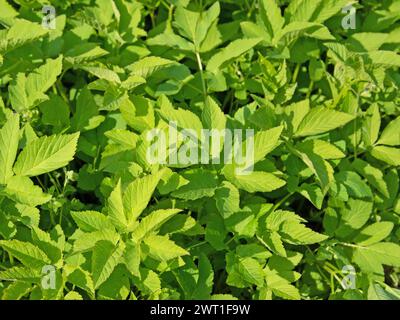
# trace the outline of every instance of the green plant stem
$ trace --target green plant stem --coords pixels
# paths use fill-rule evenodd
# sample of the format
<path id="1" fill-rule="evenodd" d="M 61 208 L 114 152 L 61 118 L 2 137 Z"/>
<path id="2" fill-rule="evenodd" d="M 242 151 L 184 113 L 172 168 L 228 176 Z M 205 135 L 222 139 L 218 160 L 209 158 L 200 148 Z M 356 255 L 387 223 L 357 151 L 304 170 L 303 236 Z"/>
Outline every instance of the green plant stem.
<path id="1" fill-rule="evenodd" d="M 307 99 L 309 99 L 311 95 L 314 85 L 314 81 L 310 81 L 310 82 L 307 93 L 306 98 Z"/>
<path id="2" fill-rule="evenodd" d="M 292 193 L 290 193 L 288 194 L 277 203 L 275 204 L 271 210 L 271 212 L 275 211 L 276 210 L 285 202 L 294 194 Z"/>
<path id="3" fill-rule="evenodd" d="M 302 65 L 298 63 L 295 68 L 295 70 L 293 74 L 292 83 L 296 83 L 300 70 L 301 66 Z"/>
<path id="4" fill-rule="evenodd" d="M 207 95 L 207 91 L 206 84 L 204 76 L 204 72 L 201 58 L 200 54 L 197 50 L 195 53 L 199 70 L 202 84 L 203 94 L 204 101 L 206 101 Z"/>

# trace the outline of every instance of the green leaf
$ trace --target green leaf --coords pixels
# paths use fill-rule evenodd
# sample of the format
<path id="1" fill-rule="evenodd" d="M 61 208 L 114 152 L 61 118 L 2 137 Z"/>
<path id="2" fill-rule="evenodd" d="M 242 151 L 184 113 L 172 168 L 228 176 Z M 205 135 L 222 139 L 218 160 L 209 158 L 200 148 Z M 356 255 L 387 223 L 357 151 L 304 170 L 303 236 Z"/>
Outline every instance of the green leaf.
<path id="1" fill-rule="evenodd" d="M 378 51 L 372 51 L 364 54 L 364 56 L 368 62 L 373 64 L 377 66 L 394 67 L 400 67 L 400 57 L 396 52 L 380 50 L 376 50 Z"/>
<path id="2" fill-rule="evenodd" d="M 256 192 L 270 192 L 283 187 L 286 183 L 285 181 L 277 177 L 273 173 L 255 171 L 248 174 L 242 175 L 235 175 L 234 168 L 226 166 L 223 171 L 224 176 L 232 183 L 238 188 L 246 191 L 251 193 Z"/>
<path id="3" fill-rule="evenodd" d="M 345 237 L 364 226 L 368 220 L 372 212 L 373 204 L 369 202 L 361 200 L 349 199 L 348 204 L 348 208 L 343 208 L 341 216 L 341 220 L 339 228 L 335 231 L 338 236 Z"/>
<path id="4" fill-rule="evenodd" d="M 176 209 L 169 209 L 167 210 L 158 210 L 151 213 L 147 216 L 142 219 L 137 227 L 132 231 L 132 236 L 136 243 L 137 242 L 158 229 L 166 222 L 182 210 Z"/>
<path id="5" fill-rule="evenodd" d="M 211 295 L 213 288 L 214 273 L 213 268 L 209 260 L 205 254 L 201 254 L 199 257 L 198 266 L 199 272 L 199 276 L 196 284 L 196 288 L 193 293 L 191 299 L 196 300 L 200 300 L 209 299 Z"/>
<path id="6" fill-rule="evenodd" d="M 215 191 L 215 195 L 216 205 L 219 211 L 224 218 L 227 218 L 236 212 L 240 211 L 240 194 L 238 189 L 232 184 L 226 181 L 224 181 L 221 186 Z"/>
<path id="7" fill-rule="evenodd" d="M 96 243 L 93 251 L 92 260 L 92 276 L 95 289 L 99 288 L 101 284 L 105 282 L 119 263 L 122 255 L 125 248 L 125 246 L 121 241 L 116 247 L 113 243 L 106 241 L 100 241 Z"/>
<path id="8" fill-rule="evenodd" d="M 189 183 L 181 187 L 177 190 L 171 193 L 171 195 L 177 198 L 187 200 L 194 200 L 199 199 L 205 197 L 211 197 L 213 196 L 218 185 L 218 180 L 216 176 L 210 171 L 202 169 L 195 169 L 191 170 L 188 170 L 182 173 L 183 178 L 189 181 Z"/>
<path id="9" fill-rule="evenodd" d="M 2 300 L 19 300 L 32 290 L 32 284 L 25 282 L 20 281 L 16 281 L 8 286 L 4 291 L 2 296 Z"/>
<path id="10" fill-rule="evenodd" d="M 210 59 L 207 64 L 207 70 L 211 72 L 216 73 L 221 69 L 222 69 L 231 61 L 237 58 L 251 49 L 259 43 L 263 39 L 257 38 L 255 39 L 239 39 L 232 42 L 229 45 L 213 56 Z"/>
<path id="11" fill-rule="evenodd" d="M 74 131 L 80 131 L 80 130 L 84 131 L 92 129 L 90 125 L 90 120 L 98 114 L 98 109 L 95 101 L 90 91 L 85 87 L 80 93 L 77 99 L 76 111 L 74 115 L 71 120 L 71 126 Z"/>
<path id="12" fill-rule="evenodd" d="M 365 142 L 367 146 L 369 146 L 374 145 L 377 140 L 378 140 L 379 132 L 381 124 L 381 118 L 379 110 L 379 106 L 377 104 L 373 104 L 368 110 L 366 114 L 366 118 L 364 120 L 364 125 L 362 126 L 363 136 Z"/>
<path id="13" fill-rule="evenodd" d="M 268 288 L 272 290 L 274 294 L 285 299 L 295 300 L 299 300 L 301 299 L 299 291 L 295 286 L 291 285 L 289 281 L 282 277 L 278 275 L 276 271 L 268 270 L 265 273 L 266 284 Z"/>
<path id="14" fill-rule="evenodd" d="M 238 260 L 237 270 L 240 275 L 243 276 L 244 280 L 252 284 L 254 284 L 258 286 L 263 286 L 264 282 L 264 273 L 261 267 L 261 266 L 255 259 L 251 258 L 243 258 Z"/>
<path id="15" fill-rule="evenodd" d="M 378 140 L 377 144 L 381 144 L 391 146 L 396 146 L 400 145 L 400 132 L 399 128 L 400 126 L 400 116 L 388 124 L 382 133 L 379 140 Z"/>
<path id="16" fill-rule="evenodd" d="M 48 98 L 45 94 L 56 81 L 62 70 L 62 55 L 60 57 L 54 60 L 50 59 L 46 61 L 46 63 L 41 66 L 27 76 L 20 73 L 17 76 L 11 84 L 9 88 L 10 94 L 10 98 L 13 109 L 19 112 L 23 110 L 37 106 L 40 103 L 48 99 Z"/>
<path id="17" fill-rule="evenodd" d="M 386 300 L 384 301 L 393 300 L 400 300 L 400 293 L 398 289 L 391 288 L 385 284 L 371 283 L 369 288 L 368 291 L 368 300 Z"/>
<path id="18" fill-rule="evenodd" d="M 3 127 L 1 128 L 0 133 L 0 184 L 6 184 L 9 179 L 13 174 L 12 168 L 17 154 L 19 137 L 19 116 L 13 114 Z"/>
<path id="19" fill-rule="evenodd" d="M 284 221 L 280 229 L 280 234 L 282 235 L 282 239 L 286 242 L 299 245 L 310 244 L 321 242 L 327 239 L 328 236 L 320 234 L 305 226 L 298 221 Z"/>
<path id="20" fill-rule="evenodd" d="M 66 272 L 68 282 L 85 291 L 91 295 L 92 297 L 94 294 L 94 287 L 92 278 L 90 272 L 83 269 L 82 268 L 69 265 L 67 265 L 63 268 Z"/>
<path id="21" fill-rule="evenodd" d="M 392 148 L 393 147 L 379 146 L 375 146 L 371 151 L 371 155 L 375 158 L 382 161 L 387 163 L 393 166 L 400 166 L 400 149 Z"/>
<path id="22" fill-rule="evenodd" d="M 137 178 L 134 182 L 130 183 L 124 192 L 123 199 L 123 203 L 124 211 L 126 215 L 129 227 L 133 224 L 142 212 L 147 206 L 161 178 L 164 173 L 164 169 L 158 172 L 141 178 Z"/>
<path id="23" fill-rule="evenodd" d="M 39 281 L 42 276 L 41 272 L 42 271 L 37 269 L 33 269 L 29 267 L 23 267 L 18 266 L 10 268 L 3 270 L 5 271 L 0 271 L 0 280 L 7 281 L 21 281 L 31 283 L 35 283 Z"/>
<path id="24" fill-rule="evenodd" d="M 354 262 L 358 264 L 363 271 L 368 272 L 374 272 L 383 273 L 382 265 L 384 265 L 396 267 L 400 267 L 400 246 L 397 244 L 389 242 L 380 242 L 382 243 L 377 243 L 367 246 L 360 246 L 355 248 L 354 251 L 353 258 Z"/>
<path id="25" fill-rule="evenodd" d="M 333 110 L 322 107 L 317 107 L 312 109 L 305 117 L 300 124 L 298 129 L 295 134 L 295 137 L 299 137 L 310 136 L 319 134 L 327 132 L 343 126 L 354 119 L 354 116 L 346 113 Z"/>
<path id="26" fill-rule="evenodd" d="M 281 256 L 286 257 L 287 254 L 281 238 L 281 237 L 278 232 L 274 231 L 270 232 L 268 231 L 262 234 L 262 237 L 263 243 L 268 249 L 277 254 Z"/>
<path id="27" fill-rule="evenodd" d="M 264 158 L 279 145 L 279 139 L 283 130 L 283 126 L 279 126 L 269 130 L 258 131 L 254 137 L 254 163 L 256 163 Z"/>
<path id="28" fill-rule="evenodd" d="M 201 13 L 195 12 L 188 10 L 181 6 L 178 6 L 175 13 L 175 21 L 174 25 L 178 28 L 180 33 L 194 43 L 196 48 L 199 48 L 204 39 L 206 38 L 208 31 L 215 20 L 217 19 L 220 12 L 220 7 L 219 2 L 215 2 L 208 10 Z"/>
<path id="29" fill-rule="evenodd" d="M 56 82 L 57 78 L 61 73 L 62 69 L 62 55 L 59 58 L 52 60 L 51 59 L 47 60 L 45 64 L 36 69 L 34 72 L 29 74 L 27 78 L 26 85 L 26 91 L 28 95 L 29 100 L 31 101 L 31 105 L 34 105 L 36 101 L 41 99 L 43 94 L 50 89 L 52 85 Z"/>
<path id="30" fill-rule="evenodd" d="M 8 197 L 20 203 L 32 206 L 36 206 L 41 205 L 51 200 L 51 195 L 46 194 L 45 195 L 40 187 L 34 185 L 32 181 L 28 177 L 22 176 L 12 176 L 8 181 L 5 191 Z"/>
<path id="31" fill-rule="evenodd" d="M 185 255 L 189 254 L 188 252 L 170 240 L 165 236 L 151 235 L 144 239 L 145 248 L 149 255 L 153 258 L 159 261 L 168 261 L 175 258 Z"/>
<path id="32" fill-rule="evenodd" d="M 332 144 L 323 140 L 313 139 L 315 140 L 308 140 L 304 142 L 303 142 L 297 146 L 298 149 L 306 153 L 311 152 L 321 157 L 326 160 L 335 159 L 340 159 L 345 157 L 345 155 L 339 148 Z"/>
<path id="33" fill-rule="evenodd" d="M 3 249 L 7 251 L 13 256 L 19 260 L 20 262 L 26 266 L 34 269 L 38 269 L 45 265 L 50 264 L 50 260 L 44 252 L 29 242 L 23 242 L 15 239 L 13 240 L 0 240 L 0 245 Z"/>
<path id="34" fill-rule="evenodd" d="M 74 245 L 72 250 L 76 253 L 84 252 L 92 250 L 98 241 L 108 241 L 116 244 L 120 238 L 119 234 L 115 231 L 114 227 L 109 229 L 104 229 L 97 231 L 86 233 L 81 233 L 75 237 Z"/>
<path id="35" fill-rule="evenodd" d="M 6 40 L 6 45 L 4 49 L 3 46 L 0 46 L 0 52 L 5 51 L 10 51 L 16 48 L 34 41 L 42 37 L 48 33 L 48 30 L 44 28 L 39 24 L 27 20 L 21 19 L 16 19 L 15 21 L 7 33 Z"/>
<path id="36" fill-rule="evenodd" d="M 169 122 L 175 122 L 179 129 L 192 129 L 196 131 L 199 135 L 200 138 L 200 131 L 203 127 L 203 126 L 198 116 L 191 111 L 179 108 L 177 109 L 174 108 L 168 98 L 163 94 L 159 99 L 159 104 L 160 108 L 159 113 L 163 119 Z"/>
<path id="37" fill-rule="evenodd" d="M 394 223 L 387 221 L 382 222 L 378 222 L 368 226 L 363 229 L 355 236 L 354 241 L 356 243 L 363 246 L 366 246 L 377 243 L 383 240 L 389 236 L 394 227 Z"/>
<path id="38" fill-rule="evenodd" d="M 176 63 L 174 61 L 160 57 L 153 56 L 149 56 L 135 62 L 127 67 L 131 72 L 132 75 L 136 75 L 147 79 L 160 70 L 161 70 Z"/>
<path id="39" fill-rule="evenodd" d="M 126 241 L 126 246 L 123 258 L 124 263 L 131 274 L 135 276 L 140 276 L 140 272 L 139 269 L 141 257 L 141 252 L 140 245 L 131 240 Z"/>
<path id="40" fill-rule="evenodd" d="M 108 215 L 111 221 L 115 226 L 117 228 L 123 231 L 127 229 L 128 223 L 128 219 L 125 213 L 124 209 L 123 198 L 122 194 L 121 181 L 119 180 L 113 191 L 111 193 L 108 199 L 107 203 L 108 211 Z"/>
<path id="41" fill-rule="evenodd" d="M 213 99 L 211 97 L 207 97 L 202 114 L 202 121 L 204 125 L 204 128 L 209 129 L 224 130 L 226 125 L 226 118 L 223 112 Z"/>
<path id="42" fill-rule="evenodd" d="M 331 185 L 334 180 L 334 171 L 332 167 L 329 162 L 328 162 L 318 155 L 312 153 L 308 151 L 304 152 L 294 151 L 297 156 L 307 165 L 316 176 L 320 184 L 323 195 L 325 195 L 329 189 Z"/>
<path id="43" fill-rule="evenodd" d="M 366 162 L 360 159 L 356 159 L 353 163 L 353 166 L 355 170 L 365 178 L 368 180 L 369 184 L 373 186 L 379 191 L 387 198 L 391 197 L 390 196 L 388 187 L 384 179 L 384 176 L 382 171 Z"/>
<path id="44" fill-rule="evenodd" d="M 260 10 L 259 14 L 264 25 L 268 31 L 268 33 L 272 39 L 284 25 L 285 21 L 281 14 L 281 10 L 278 5 L 276 0 L 260 0 Z"/>
<path id="45" fill-rule="evenodd" d="M 48 137 L 41 137 L 28 144 L 20 154 L 14 166 L 14 172 L 19 175 L 28 176 L 35 176 L 56 170 L 65 166 L 72 160 L 76 149 L 79 133 L 68 135 L 55 135 Z"/>
<path id="46" fill-rule="evenodd" d="M 71 211 L 71 215 L 73 219 L 80 229 L 85 232 L 91 232 L 109 228 L 112 228 L 112 225 L 105 215 L 99 212 L 93 211 L 79 211 L 81 212 Z"/>

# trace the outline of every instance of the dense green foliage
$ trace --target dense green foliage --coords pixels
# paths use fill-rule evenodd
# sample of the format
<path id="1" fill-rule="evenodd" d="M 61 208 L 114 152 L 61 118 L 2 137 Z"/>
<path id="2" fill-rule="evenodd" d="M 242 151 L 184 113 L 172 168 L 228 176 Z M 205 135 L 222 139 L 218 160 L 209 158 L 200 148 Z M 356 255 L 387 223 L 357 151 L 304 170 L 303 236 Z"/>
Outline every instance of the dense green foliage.
<path id="1" fill-rule="evenodd" d="M 400 150 L 400 0 L 366 0 L 356 4 L 356 29 L 344 29 L 342 22 L 350 13 L 341 12 L 350 0 L 53 0 L 0 0 L 0 299 L 400 299 L 400 205 L 399 182 Z M 179 129 L 255 129 L 254 171 L 247 175 L 237 175 L 236 164 L 151 164 L 146 156 L 149 145 L 145 135 L 152 129 L 167 130 L 169 121 L 175 121 Z M 42 19 L 51 26 L 49 12 L 41 10 L 46 3 L 56 7 L 55 29 L 43 27 Z"/>

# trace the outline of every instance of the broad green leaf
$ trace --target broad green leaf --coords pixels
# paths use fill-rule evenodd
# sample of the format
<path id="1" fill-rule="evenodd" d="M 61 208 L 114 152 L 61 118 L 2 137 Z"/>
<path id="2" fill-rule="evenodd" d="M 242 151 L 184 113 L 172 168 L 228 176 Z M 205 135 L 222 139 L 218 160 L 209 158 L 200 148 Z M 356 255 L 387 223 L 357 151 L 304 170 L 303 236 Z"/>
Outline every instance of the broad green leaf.
<path id="1" fill-rule="evenodd" d="M 276 271 L 268 270 L 265 273 L 266 285 L 268 288 L 272 290 L 274 294 L 285 299 L 295 300 L 299 300 L 301 299 L 299 291 L 295 286 L 291 285 L 289 281 L 282 277 L 278 275 Z"/>
<path id="2" fill-rule="evenodd" d="M 128 186 L 124 192 L 123 197 L 123 205 L 125 214 L 127 218 L 128 224 L 130 226 L 133 224 L 142 212 L 147 206 L 161 178 L 164 173 L 164 170 L 159 171 L 159 172 L 139 178 L 132 182 Z"/>
<path id="3" fill-rule="evenodd" d="M 37 269 L 33 269 L 29 267 L 25 267 L 18 266 L 10 268 L 3 270 L 5 271 L 0 271 L 0 280 L 5 281 L 21 281 L 31 283 L 35 283 L 39 281 L 42 276 L 41 271 L 42 270 Z"/>
<path id="4" fill-rule="evenodd" d="M 344 208 L 342 209 L 340 225 L 336 232 L 337 236 L 345 237 L 364 226 L 368 220 L 372 212 L 373 204 L 369 202 L 361 200 L 349 199 L 348 204 L 348 208 Z"/>
<path id="5" fill-rule="evenodd" d="M 117 84 L 121 83 L 121 81 L 117 73 L 105 67 L 99 66 L 79 65 L 74 66 L 78 68 L 79 68 L 97 77 L 97 78 L 105 80 L 110 82 L 111 83 Z"/>
<path id="6" fill-rule="evenodd" d="M 243 278 L 246 282 L 257 285 L 258 286 L 263 286 L 264 282 L 264 273 L 261 266 L 255 259 L 251 258 L 241 258 L 236 262 L 238 263 L 237 268 L 236 266 L 238 272 Z"/>
<path id="7" fill-rule="evenodd" d="M 94 294 L 94 286 L 92 278 L 90 272 L 78 267 L 67 265 L 64 268 L 69 283 L 70 283 L 92 295 Z"/>
<path id="8" fill-rule="evenodd" d="M 224 130 L 226 125 L 226 118 L 222 110 L 221 109 L 211 97 L 207 97 L 207 98 L 205 102 L 202 114 L 202 121 L 205 129 L 211 129 Z"/>
<path id="9" fill-rule="evenodd" d="M 32 284 L 25 282 L 20 281 L 16 281 L 8 286 L 4 291 L 2 296 L 2 300 L 19 300 L 32 290 Z"/>
<path id="10" fill-rule="evenodd" d="M 79 133 L 68 135 L 55 135 L 48 137 L 42 137 L 35 140 L 26 146 L 20 154 L 14 166 L 14 172 L 19 175 L 28 176 L 35 176 L 56 170 L 65 166 L 72 160 L 76 149 Z"/>
<path id="11" fill-rule="evenodd" d="M 165 121 L 170 122 L 175 122 L 179 129 L 193 129 L 198 133 L 198 137 L 200 137 L 200 131 L 203 127 L 203 126 L 198 116 L 191 111 L 179 108 L 180 109 L 175 109 L 172 105 L 168 98 L 163 94 L 159 99 L 159 104 L 160 108 L 159 112 Z"/>
<path id="12" fill-rule="evenodd" d="M 140 245 L 129 239 L 126 243 L 125 251 L 123 255 L 123 260 L 127 268 L 131 273 L 131 274 L 135 276 L 139 276 L 140 274 L 139 268 L 140 264 L 141 256 L 141 252 Z"/>
<path id="13" fill-rule="evenodd" d="M 10 119 L 6 123 L 0 130 L 0 184 L 6 184 L 9 179 L 13 174 L 12 168 L 17 154 L 18 145 L 19 137 L 19 115 L 11 115 Z"/>
<path id="14" fill-rule="evenodd" d="M 91 232 L 109 228 L 112 228 L 112 225 L 105 215 L 99 212 L 95 211 L 79 211 L 81 212 L 72 211 L 71 215 L 75 222 L 82 231 L 87 232 Z"/>
<path id="15" fill-rule="evenodd" d="M 78 131 L 82 130 L 83 131 L 91 129 L 90 122 L 91 119 L 98 114 L 98 109 L 94 98 L 89 90 L 85 87 L 80 93 L 77 99 L 76 111 L 74 115 L 71 120 L 71 126 L 74 131 Z"/>
<path id="16" fill-rule="evenodd" d="M 400 56 L 396 53 L 391 51 L 379 50 L 377 51 L 372 51 L 365 54 L 364 55 L 364 56 L 367 61 L 368 62 L 378 66 L 393 67 L 400 67 Z"/>
<path id="17" fill-rule="evenodd" d="M 83 298 L 78 292 L 74 291 L 72 291 L 68 292 L 64 297 L 64 300 L 83 300 Z"/>
<path id="18" fill-rule="evenodd" d="M 45 194 L 39 186 L 34 185 L 32 181 L 28 177 L 22 176 L 12 176 L 8 181 L 5 191 L 8 197 L 20 203 L 32 206 L 36 206 L 41 205 L 51 200 L 51 195 Z"/>
<path id="19" fill-rule="evenodd" d="M 303 244 L 311 244 L 320 242 L 326 240 L 328 236 L 320 234 L 305 226 L 298 221 L 287 221 L 282 224 L 280 231 L 281 236 L 282 234 L 282 239 L 286 242 L 299 245 Z"/>
<path id="20" fill-rule="evenodd" d="M 389 198 L 389 190 L 384 178 L 384 175 L 382 171 L 366 162 L 360 159 L 356 159 L 353 163 L 353 166 L 355 170 L 356 171 L 361 175 L 368 180 L 369 184 L 373 186 L 379 191 L 386 197 Z"/>
<path id="21" fill-rule="evenodd" d="M 2 8 L 2 11 L 0 15 L 0 18 L 4 19 L 5 18 L 13 18 L 18 15 L 18 13 L 14 8 L 14 7 L 10 5 L 7 1 L 8 0 L 0 0 L 0 4 Z"/>
<path id="22" fill-rule="evenodd" d="M 331 185 L 334 180 L 334 171 L 332 167 L 329 162 L 328 162 L 318 155 L 313 153 L 309 151 L 303 152 L 295 151 L 295 153 L 311 170 L 316 176 L 320 184 L 322 192 L 325 196 Z"/>
<path id="23" fill-rule="evenodd" d="M 120 235 L 116 232 L 114 228 L 104 229 L 97 231 L 86 233 L 81 233 L 74 238 L 74 242 L 73 249 L 74 253 L 78 253 L 85 252 L 92 250 L 95 246 L 98 241 L 107 241 L 116 244 L 120 238 Z"/>
<path id="24" fill-rule="evenodd" d="M 34 41 L 42 37 L 48 33 L 48 30 L 42 27 L 39 23 L 35 23 L 27 20 L 21 19 L 16 19 L 15 21 L 7 33 L 6 40 L 7 40 L 5 48 L 0 45 L 0 52 L 5 51 L 9 51 L 16 48 Z"/>
<path id="25" fill-rule="evenodd" d="M 364 140 L 368 147 L 369 146 L 374 145 L 377 140 L 378 140 L 379 132 L 381 124 L 381 118 L 380 114 L 379 107 L 377 104 L 373 104 L 368 110 L 366 114 L 366 118 L 364 119 L 364 123 L 362 127 L 363 135 Z"/>
<path id="26" fill-rule="evenodd" d="M 277 177 L 272 173 L 257 171 L 252 172 L 248 174 L 240 175 L 235 175 L 234 170 L 236 169 L 226 166 L 223 172 L 224 176 L 232 183 L 238 188 L 244 190 L 248 192 L 270 192 L 283 187 L 286 183 L 285 181 Z"/>
<path id="27" fill-rule="evenodd" d="M 302 100 L 302 101 L 295 103 L 292 104 L 284 108 L 285 118 L 288 125 L 288 127 L 290 123 L 290 129 L 291 133 L 295 133 L 298 129 L 298 128 L 305 116 L 309 113 L 310 109 L 310 104 L 309 100 Z"/>
<path id="28" fill-rule="evenodd" d="M 312 109 L 305 117 L 300 124 L 298 129 L 295 134 L 295 137 L 300 137 L 316 135 L 330 131 L 342 126 L 353 120 L 355 117 L 349 114 L 322 107 L 317 107 Z"/>
<path id="29" fill-rule="evenodd" d="M 400 246 L 397 244 L 389 242 L 380 242 L 382 243 L 377 243 L 367 246 L 360 246 L 355 248 L 354 251 L 353 258 L 354 262 L 358 264 L 361 269 L 366 272 L 383 272 L 382 265 L 384 265 L 396 267 L 400 267 Z"/>
<path id="30" fill-rule="evenodd" d="M 132 232 L 133 239 L 137 242 L 158 229 L 166 222 L 182 210 L 176 209 L 168 209 L 166 210 L 158 210 L 151 213 L 147 216 L 142 219 L 139 224 Z"/>
<path id="31" fill-rule="evenodd" d="M 26 91 L 31 104 L 30 106 L 34 106 L 36 101 L 41 99 L 43 94 L 56 82 L 57 78 L 61 73 L 62 69 L 62 55 L 58 58 L 53 60 L 47 60 L 46 63 L 38 68 L 33 72 L 28 75 L 26 82 Z"/>
<path id="32" fill-rule="evenodd" d="M 92 276 L 95 289 L 97 289 L 100 285 L 106 281 L 120 261 L 122 255 L 125 248 L 125 246 L 121 241 L 116 247 L 112 242 L 104 241 L 100 241 L 96 243 L 93 251 L 92 260 Z"/>
<path id="33" fill-rule="evenodd" d="M 332 144 L 323 140 L 313 139 L 315 140 L 308 140 L 304 142 L 303 142 L 298 146 L 297 147 L 305 152 L 311 152 L 321 157 L 326 160 L 331 159 L 340 159 L 345 157 L 345 155 L 339 148 Z"/>
<path id="34" fill-rule="evenodd" d="M 125 212 L 124 208 L 122 190 L 121 185 L 121 181 L 119 180 L 113 191 L 111 193 L 108 199 L 107 203 L 108 211 L 108 215 L 111 221 L 115 226 L 117 228 L 123 231 L 127 229 L 128 223 L 128 219 Z"/>
<path id="35" fill-rule="evenodd" d="M 155 235 L 151 235 L 144 239 L 145 248 L 149 255 L 153 258 L 159 261 L 168 261 L 175 258 L 189 254 L 186 250 L 177 245 L 172 241 L 167 238 L 169 237 Z"/>
<path id="36" fill-rule="evenodd" d="M 127 67 L 130 70 L 132 75 L 137 75 L 142 77 L 146 79 L 150 77 L 155 73 L 160 70 L 175 63 L 174 61 L 160 57 L 153 56 L 149 56 L 135 62 Z"/>
<path id="37" fill-rule="evenodd" d="M 394 120 L 389 123 L 383 131 L 377 143 L 377 144 L 381 144 L 391 146 L 396 146 L 400 145 L 400 116 Z"/>
<path id="38" fill-rule="evenodd" d="M 240 211 L 240 194 L 238 189 L 232 184 L 226 181 L 224 181 L 220 187 L 215 191 L 215 197 L 216 205 L 219 211 L 224 218 L 228 218 L 230 216 L 234 213 Z"/>
<path id="39" fill-rule="evenodd" d="M 318 185 L 312 184 L 308 184 L 304 183 L 299 187 L 297 191 L 311 202 L 317 209 L 321 210 L 323 204 L 324 196 L 324 195 L 321 189 Z"/>
<path id="40" fill-rule="evenodd" d="M 363 229 L 358 233 L 354 239 L 354 242 L 358 244 L 363 246 L 367 246 L 381 241 L 388 237 L 393 229 L 394 225 L 393 223 L 388 221 L 378 222 L 368 226 Z"/>
<path id="41" fill-rule="evenodd" d="M 213 289 L 213 285 L 214 275 L 213 267 L 205 254 L 201 254 L 199 257 L 198 267 L 199 271 L 199 276 L 196 284 L 196 288 L 192 295 L 192 299 L 195 300 L 209 299 Z"/>
<path id="42" fill-rule="evenodd" d="M 181 175 L 190 182 L 170 194 L 175 197 L 186 200 L 194 200 L 199 199 L 205 197 L 211 197 L 213 196 L 218 185 L 218 180 L 216 176 L 210 171 L 202 169 L 195 169 L 186 171 Z"/>
<path id="43" fill-rule="evenodd" d="M 254 163 L 256 163 L 264 158 L 279 145 L 279 139 L 284 127 L 280 126 L 269 130 L 258 131 L 254 137 Z"/>
<path id="44" fill-rule="evenodd" d="M 231 61 L 245 53 L 251 49 L 259 43 L 263 39 L 258 38 L 254 39 L 239 39 L 232 42 L 226 47 L 216 54 L 208 61 L 207 68 L 208 71 L 215 73 L 220 69 L 222 69 Z"/>
<path id="45" fill-rule="evenodd" d="M 0 240 L 0 247 L 1 247 L 8 252 L 13 256 L 19 260 L 23 264 L 28 267 L 35 269 L 41 268 L 42 266 L 50 264 L 50 260 L 44 252 L 29 242 L 23 242 L 19 240 L 13 239 L 15 240 Z"/>
<path id="46" fill-rule="evenodd" d="M 375 146 L 371 151 L 371 155 L 375 158 L 382 161 L 394 166 L 400 166 L 400 149 L 395 148 L 391 147 L 381 146 Z"/>
<path id="47" fill-rule="evenodd" d="M 281 237 L 278 232 L 274 231 L 270 232 L 271 231 L 266 231 L 268 232 L 263 232 L 262 237 L 263 244 L 270 250 L 276 254 L 277 254 L 281 256 L 286 257 L 287 254 L 281 238 Z"/>
<path id="48" fill-rule="evenodd" d="M 260 0 L 260 12 L 259 12 L 261 19 L 271 38 L 272 39 L 278 32 L 283 26 L 285 22 L 282 16 L 280 7 L 278 5 L 276 0 Z"/>
<path id="49" fill-rule="evenodd" d="M 369 288 L 368 291 L 368 300 L 386 300 L 384 301 L 393 300 L 400 300 L 400 293 L 398 289 L 391 288 L 385 284 L 371 283 Z"/>

